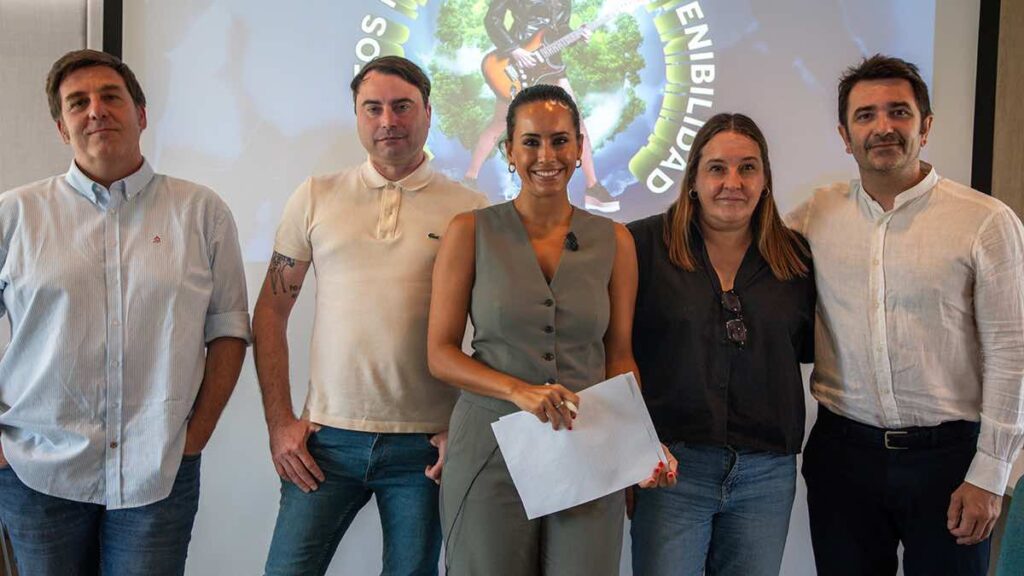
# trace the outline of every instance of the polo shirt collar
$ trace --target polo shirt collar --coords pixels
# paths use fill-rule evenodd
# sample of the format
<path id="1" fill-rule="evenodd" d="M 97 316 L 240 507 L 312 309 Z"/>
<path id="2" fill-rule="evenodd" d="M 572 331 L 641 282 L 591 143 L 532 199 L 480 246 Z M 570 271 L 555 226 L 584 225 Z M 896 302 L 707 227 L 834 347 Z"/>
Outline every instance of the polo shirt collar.
<path id="1" fill-rule="evenodd" d="M 430 165 L 429 159 L 425 158 L 421 164 L 410 174 L 397 182 L 393 182 L 387 179 L 378 172 L 373 166 L 371 161 L 367 159 L 362 166 L 360 172 L 360 176 L 364 186 L 370 189 L 379 189 L 383 188 L 389 184 L 397 185 L 401 189 L 412 191 L 417 191 L 425 187 L 429 184 L 433 177 L 434 172 Z"/>
<path id="2" fill-rule="evenodd" d="M 135 172 L 111 184 L 110 189 L 103 187 L 84 174 L 73 159 L 64 179 L 74 190 L 94 204 L 105 207 L 111 194 L 116 191 L 123 194 L 124 199 L 129 200 L 139 194 L 152 180 L 155 174 L 148 161 L 144 159 L 142 166 Z"/>

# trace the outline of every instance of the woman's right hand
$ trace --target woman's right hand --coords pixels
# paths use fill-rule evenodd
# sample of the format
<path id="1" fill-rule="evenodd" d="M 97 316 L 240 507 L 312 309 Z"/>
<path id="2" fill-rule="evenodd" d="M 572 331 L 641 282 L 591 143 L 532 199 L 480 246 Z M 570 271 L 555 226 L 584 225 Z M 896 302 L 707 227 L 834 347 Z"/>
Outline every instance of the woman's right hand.
<path id="1" fill-rule="evenodd" d="M 638 483 L 638 486 L 643 489 L 674 486 L 678 480 L 677 472 L 678 464 L 677 460 L 666 445 L 663 442 L 660 446 L 667 461 L 659 461 L 649 478 Z"/>
<path id="2" fill-rule="evenodd" d="M 568 430 L 572 430 L 572 421 L 575 416 L 570 409 L 568 403 L 572 403 L 578 409 L 580 401 L 579 396 L 575 394 L 560 384 L 540 385 L 524 384 L 519 385 L 511 396 L 511 401 L 519 408 L 534 415 L 542 422 L 550 422 L 554 430 L 558 430 L 564 425 Z"/>

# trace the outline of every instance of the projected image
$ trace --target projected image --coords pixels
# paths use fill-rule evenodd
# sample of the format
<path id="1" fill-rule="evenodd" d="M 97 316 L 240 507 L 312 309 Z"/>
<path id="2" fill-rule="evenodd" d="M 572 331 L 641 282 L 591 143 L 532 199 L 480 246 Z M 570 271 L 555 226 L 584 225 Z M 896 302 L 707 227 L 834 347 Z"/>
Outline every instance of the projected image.
<path id="1" fill-rule="evenodd" d="M 573 95 L 582 112 L 585 148 L 580 169 L 569 186 L 571 198 L 576 205 L 626 221 L 664 210 L 676 197 L 692 139 L 703 122 L 718 111 L 742 111 L 755 116 L 766 95 L 778 105 L 777 114 L 806 113 L 808 101 L 833 98 L 835 76 L 855 58 L 843 59 L 840 53 L 867 54 L 869 46 L 910 57 L 907 47 L 923 47 L 922 70 L 929 75 L 934 7 L 930 0 L 896 3 L 881 1 L 821 5 L 807 0 L 781 0 L 777 2 L 670 0 L 381 0 L 365 2 L 366 14 L 360 23 L 361 39 L 355 44 L 356 66 L 380 54 L 406 55 L 425 67 L 433 80 L 434 129 L 427 143 L 437 167 L 453 178 L 487 194 L 494 203 L 512 198 L 520 188 L 500 152 L 508 103 L 523 86 L 544 83 L 560 85 Z M 826 111 L 823 134 L 833 138 L 834 119 Z M 758 118 L 763 125 L 772 126 L 771 118 Z"/>
<path id="2" fill-rule="evenodd" d="M 505 131 L 505 120 L 509 102 L 524 87 L 540 84 L 557 84 L 578 99 L 596 93 L 612 94 L 625 100 L 625 105 L 614 111 L 621 121 L 605 139 L 613 138 L 645 108 L 634 90 L 646 61 L 636 52 L 642 40 L 636 21 L 626 13 L 645 1 L 612 2 L 603 15 L 597 16 L 603 3 L 596 1 L 576 0 L 577 18 L 572 17 L 573 1 L 544 2 L 537 0 L 492 0 L 488 2 L 456 0 L 442 6 L 436 27 L 440 55 L 446 59 L 457 58 L 459 49 L 465 46 L 493 47 L 482 59 L 480 76 L 448 66 L 445 61 L 431 63 L 430 70 L 436 84 L 438 126 L 444 134 L 467 146 L 473 152 L 464 177 L 468 185 L 477 187 L 481 169 Z M 588 210 L 609 213 L 619 212 L 620 206 L 598 179 L 586 117 L 592 116 L 592 106 L 583 110 L 584 149 L 581 167 L 585 187 L 584 204 Z M 573 29 L 571 20 L 593 18 Z M 475 18 L 482 8 L 486 9 L 481 19 Z M 508 198 L 511 188 L 506 186 L 504 197 Z M 572 85 L 580 85 L 579 97 Z M 489 91 L 481 88 L 480 79 Z"/>
<path id="3" fill-rule="evenodd" d="M 918 63 L 926 79 L 932 79 L 935 14 L 934 0 L 772 0 L 352 0 L 285 5 L 269 0 L 211 0 L 201 3 L 125 3 L 125 57 L 141 77 L 150 103 L 143 150 L 157 170 L 207 184 L 227 200 L 235 213 L 247 262 L 266 262 L 281 210 L 292 191 L 309 175 L 336 172 L 366 159 L 357 139 L 349 82 L 364 63 L 379 55 L 404 55 L 421 65 L 433 79 L 432 127 L 427 143 L 435 169 L 484 193 L 495 203 L 511 198 L 520 188 L 501 153 L 505 110 L 515 91 L 537 83 L 557 84 L 571 91 L 582 111 L 587 147 L 584 163 L 571 180 L 569 191 L 573 204 L 626 222 L 665 210 L 678 194 L 691 141 L 704 121 L 721 111 L 745 112 L 765 129 L 771 150 L 776 197 L 783 211 L 793 207 L 816 185 L 850 176 L 854 170 L 835 131 L 835 82 L 841 70 L 866 54 L 886 51 Z"/>
<path id="4" fill-rule="evenodd" d="M 659 93 L 665 85 L 665 57 L 661 41 L 642 0 L 451 0 L 442 3 L 431 19 L 410 26 L 410 38 L 416 38 L 426 26 L 434 41 L 426 66 L 434 84 L 433 102 L 435 135 L 429 143 L 438 165 L 457 179 L 488 194 L 495 201 L 511 199 L 518 189 L 514 174 L 509 174 L 499 143 L 505 132 L 505 118 L 509 102 L 523 87 L 539 84 L 557 84 L 573 95 L 581 109 L 585 144 L 581 167 L 571 189 L 574 201 L 591 211 L 615 215 L 621 212 L 627 188 L 644 188 L 652 171 L 649 161 L 636 161 L 631 169 L 628 160 L 646 145 L 650 130 L 647 99 L 640 97 L 645 80 L 649 94 Z M 709 45 L 707 25 L 694 21 L 704 19 L 698 7 L 677 18 L 675 35 L 684 37 L 684 24 L 694 25 L 690 32 L 693 46 Z M 622 147 L 631 148 L 634 154 L 623 163 Z M 653 194 L 671 186 L 660 180 Z M 676 47 L 682 52 L 689 49 L 685 42 Z"/>

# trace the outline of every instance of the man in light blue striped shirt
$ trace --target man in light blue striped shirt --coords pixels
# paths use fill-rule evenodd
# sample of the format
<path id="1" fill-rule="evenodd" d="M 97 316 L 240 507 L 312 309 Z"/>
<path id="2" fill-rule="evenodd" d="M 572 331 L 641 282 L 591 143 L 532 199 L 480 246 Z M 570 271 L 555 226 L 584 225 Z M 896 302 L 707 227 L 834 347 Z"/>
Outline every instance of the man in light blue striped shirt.
<path id="1" fill-rule="evenodd" d="M 198 500 L 200 455 L 237 380 L 250 336 L 243 266 L 234 221 L 226 204 L 205 187 L 154 173 L 142 155 L 139 140 L 146 123 L 145 96 L 130 69 L 113 56 L 85 49 L 67 54 L 55 63 L 46 82 L 50 109 L 62 137 L 75 153 L 68 173 L 0 194 L 0 314 L 8 314 L 12 341 L 0 360 L 0 519 L 10 534 L 22 576 L 88 574 L 182 574 Z"/>

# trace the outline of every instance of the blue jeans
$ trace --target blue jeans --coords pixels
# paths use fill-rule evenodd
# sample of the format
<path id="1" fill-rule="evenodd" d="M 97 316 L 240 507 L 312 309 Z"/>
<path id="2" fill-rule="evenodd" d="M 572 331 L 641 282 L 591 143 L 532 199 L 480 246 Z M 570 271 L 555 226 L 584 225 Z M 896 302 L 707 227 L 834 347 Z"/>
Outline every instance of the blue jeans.
<path id="1" fill-rule="evenodd" d="M 315 492 L 305 493 L 289 481 L 282 481 L 280 508 L 266 566 L 267 576 L 324 574 L 342 537 L 356 515 L 372 496 L 376 496 L 383 532 L 383 575 L 436 575 L 441 542 L 437 485 L 424 475 L 425 467 L 436 463 L 438 450 L 429 443 L 429 434 L 377 434 L 324 427 L 309 437 L 308 449 L 326 477 Z"/>
<path id="2" fill-rule="evenodd" d="M 0 470 L 0 518 L 10 535 L 20 576 L 136 575 L 143 576 L 184 575 L 187 552 L 194 520 L 199 505 L 200 459 L 199 455 L 183 459 L 170 494 L 166 499 L 141 507 L 110 510 L 101 505 L 73 501 L 42 494 L 24 485 L 9 466 Z"/>
<path id="3" fill-rule="evenodd" d="M 778 576 L 781 566 L 795 491 L 796 471 L 795 456 L 725 447 L 695 446 L 680 442 L 671 444 L 670 449 L 679 462 L 678 484 L 670 488 L 635 490 L 635 509 L 631 527 L 633 571 L 636 576 L 684 575 L 689 576 Z"/>

